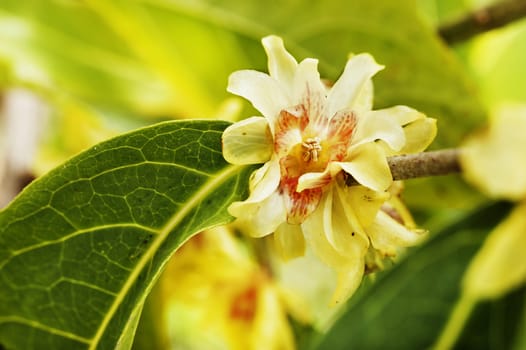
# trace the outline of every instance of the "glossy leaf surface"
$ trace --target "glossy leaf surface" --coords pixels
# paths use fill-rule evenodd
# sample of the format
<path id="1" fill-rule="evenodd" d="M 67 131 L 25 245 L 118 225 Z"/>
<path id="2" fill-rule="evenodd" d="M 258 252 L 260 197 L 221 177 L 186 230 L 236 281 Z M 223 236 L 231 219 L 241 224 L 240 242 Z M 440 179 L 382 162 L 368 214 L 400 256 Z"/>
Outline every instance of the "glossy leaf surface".
<path id="1" fill-rule="evenodd" d="M 446 228 L 431 239 L 427 243 L 411 252 L 399 263 L 379 277 L 377 282 L 350 301 L 349 307 L 319 345 L 319 349 L 409 349 L 429 348 L 434 344 L 446 323 L 455 304 L 460 296 L 460 283 L 467 265 L 490 231 L 509 212 L 509 205 L 500 203 L 482 209 Z"/>
<path id="2" fill-rule="evenodd" d="M 0 213 L 0 344 L 9 349 L 113 349 L 120 341 L 128 343 L 146 295 L 170 255 L 193 234 L 208 227 L 228 222 L 231 218 L 225 209 L 230 202 L 240 198 L 246 191 L 249 169 L 229 165 L 222 159 L 220 141 L 221 133 L 228 124 L 224 122 L 186 121 L 163 123 L 127 134 L 103 143 L 81 154 L 32 184 L 8 207 Z"/>

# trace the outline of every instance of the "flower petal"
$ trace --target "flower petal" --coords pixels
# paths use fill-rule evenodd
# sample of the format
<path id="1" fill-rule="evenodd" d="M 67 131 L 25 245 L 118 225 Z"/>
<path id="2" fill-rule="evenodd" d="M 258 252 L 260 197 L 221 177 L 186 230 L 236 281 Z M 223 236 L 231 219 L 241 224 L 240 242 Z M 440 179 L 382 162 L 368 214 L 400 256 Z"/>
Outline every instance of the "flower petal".
<path id="1" fill-rule="evenodd" d="M 324 129 L 328 121 L 323 114 L 326 93 L 326 89 L 321 81 L 317 66 L 319 61 L 312 59 L 304 59 L 298 66 L 294 78 L 292 89 L 292 100 L 295 104 L 286 111 L 298 118 L 300 127 L 304 135 L 312 134 L 313 136 L 318 134 L 319 131 Z M 307 130 L 303 129 L 307 126 Z"/>
<path id="2" fill-rule="evenodd" d="M 526 138 L 523 133 L 526 128 L 526 108 L 503 110 L 492 122 L 489 129 L 485 132 L 481 132 L 473 136 L 465 142 L 460 158 L 464 176 L 469 181 L 491 196 L 497 198 L 504 198 L 514 200 L 526 199 Z"/>
<path id="3" fill-rule="evenodd" d="M 324 211 L 324 206 L 320 205 L 305 221 L 301 226 L 310 247 L 312 247 L 314 253 L 326 264 L 333 268 L 341 267 L 341 266 L 349 264 L 351 259 L 339 253 L 332 244 L 330 244 L 325 234 L 323 221 Z"/>
<path id="4" fill-rule="evenodd" d="M 267 198 L 258 202 L 251 202 L 247 201 L 241 202 L 235 202 L 230 205 L 228 209 L 230 214 L 237 218 L 235 224 L 242 230 L 251 236 L 257 238 L 265 236 L 275 231 L 279 225 L 286 221 L 286 215 L 283 197 L 276 192 L 274 192 Z"/>
<path id="5" fill-rule="evenodd" d="M 286 223 L 282 223 L 275 231 L 273 236 L 276 249 L 281 258 L 286 261 L 304 255 L 305 251 L 305 242 L 302 231 L 300 225 L 293 225 Z"/>
<path id="6" fill-rule="evenodd" d="M 372 143 L 366 143 L 353 149 L 353 151 L 349 160 L 345 162 L 334 162 L 330 165 L 334 167 L 339 167 L 344 171 L 354 177 L 358 183 L 377 191 L 384 191 L 392 184 L 392 176 L 385 156 L 379 145 Z"/>
<path id="7" fill-rule="evenodd" d="M 370 111 L 359 116 L 355 135 L 354 136 L 352 144 L 356 146 L 369 142 L 381 140 L 387 143 L 393 150 L 398 151 L 403 147 L 406 141 L 404 132 L 397 120 L 390 113 L 390 109 L 383 110 Z"/>
<path id="8" fill-rule="evenodd" d="M 367 80 L 358 96 L 354 101 L 352 106 L 352 110 L 358 113 L 361 113 L 372 110 L 373 106 L 374 93 L 374 89 L 372 80 Z"/>
<path id="9" fill-rule="evenodd" d="M 331 139 L 331 143 L 347 145 L 349 143 L 352 136 L 355 131 L 357 123 L 357 119 L 356 115 L 353 111 L 347 110 L 340 110 L 332 117 L 329 123 L 328 128 L 327 139 Z"/>
<path id="10" fill-rule="evenodd" d="M 319 123 L 325 123 L 326 121 L 323 114 L 324 105 L 325 101 L 326 89 L 321 81 L 318 69 L 318 60 L 309 58 L 308 58 L 299 63 L 294 82 L 294 91 L 293 98 L 297 103 L 301 103 L 309 119 L 309 124 L 316 128 Z"/>
<path id="11" fill-rule="evenodd" d="M 498 298 L 514 288 L 524 284 L 526 280 L 526 262 L 524 255 L 526 248 L 526 202 L 515 208 L 509 216 L 492 231 L 470 264 L 465 275 L 463 282 L 464 291 L 470 296 L 483 299 L 490 298 Z"/>
<path id="12" fill-rule="evenodd" d="M 400 126 L 404 126 L 416 120 L 420 119 L 425 118 L 424 114 L 412 108 L 403 105 L 395 106 L 375 111 L 381 113 L 387 115 L 391 118 L 395 119 Z"/>
<path id="13" fill-rule="evenodd" d="M 364 272 L 365 262 L 364 258 L 357 259 L 357 260 L 350 264 L 341 266 L 337 270 L 337 285 L 335 290 L 331 301 L 331 305 L 336 305 L 340 304 L 344 302 L 356 291 L 360 284 L 362 280 Z"/>
<path id="14" fill-rule="evenodd" d="M 366 228 L 371 225 L 383 204 L 390 198 L 390 194 L 386 192 L 375 191 L 369 188 L 362 186 L 338 186 L 338 189 L 344 209 L 348 212 L 353 211 L 361 226 Z"/>
<path id="15" fill-rule="evenodd" d="M 320 205 L 314 213 L 310 215 L 302 225 L 302 228 L 309 245 L 317 256 L 326 264 L 336 270 L 338 276 L 337 281 L 337 285 L 331 301 L 332 305 L 345 301 L 358 287 L 361 281 L 364 271 L 364 255 L 368 248 L 362 249 L 362 244 L 358 243 L 356 249 L 352 249 L 344 254 L 334 248 L 334 245 L 330 243 L 326 235 L 324 218 L 330 210 L 331 206 L 329 202 L 329 208 L 325 205 Z M 362 241 L 359 237 L 357 242 Z"/>
<path id="16" fill-rule="evenodd" d="M 272 152 L 272 138 L 267 120 L 262 117 L 252 117 L 233 124 L 226 128 L 222 136 L 223 157 L 230 163 L 239 165 L 263 163 L 270 159 Z"/>
<path id="17" fill-rule="evenodd" d="M 297 191 L 300 192 L 304 191 L 306 189 L 310 189 L 322 187 L 330 183 L 332 177 L 329 171 L 323 172 L 316 172 L 306 173 L 300 176 L 298 180 Z"/>
<path id="18" fill-rule="evenodd" d="M 403 202 L 400 197 L 400 195 L 403 190 L 403 186 L 404 186 L 402 181 L 394 181 L 392 185 L 388 190 L 391 196 L 387 202 L 382 206 L 382 210 L 409 229 L 416 229 L 417 226 L 413 218 L 409 209 Z"/>
<path id="19" fill-rule="evenodd" d="M 252 173 L 250 179 L 249 185 L 250 195 L 247 201 L 252 202 L 258 202 L 270 196 L 278 187 L 280 180 L 280 170 L 279 163 L 276 158 L 272 158 L 270 161 L 266 162 L 263 166 Z"/>
<path id="20" fill-rule="evenodd" d="M 285 49 L 282 38 L 272 35 L 262 39 L 262 43 L 268 58 L 268 67 L 270 76 L 280 82 L 282 86 L 288 90 L 287 92 L 292 95 L 292 91 L 291 91 L 293 84 L 295 72 L 298 65 L 296 59 Z"/>
<path id="21" fill-rule="evenodd" d="M 373 223 L 366 230 L 369 237 L 374 248 L 382 252 L 387 255 L 395 255 L 400 247 L 408 247 L 416 244 L 423 238 L 422 231 L 416 231 L 407 229 L 404 225 L 402 225 L 388 215 L 384 211 L 379 211 Z"/>
<path id="22" fill-rule="evenodd" d="M 297 192 L 295 185 L 289 186 L 287 185 L 283 187 L 284 193 L 285 205 L 287 212 L 287 222 L 291 224 L 300 224 L 318 207 L 322 194 L 322 189 L 318 188 L 311 189 L 307 189 L 301 192 Z"/>
<path id="23" fill-rule="evenodd" d="M 403 154 L 416 153 L 424 151 L 432 142 L 436 136 L 437 132 L 436 120 L 432 118 L 422 118 L 410 123 L 403 128 L 405 134 L 406 142 L 404 146 L 398 153 Z"/>
<path id="24" fill-rule="evenodd" d="M 365 104 L 361 100 L 369 100 L 371 97 L 367 93 L 373 94 L 370 83 L 370 78 L 384 67 L 377 64 L 372 56 L 368 54 L 360 54 L 351 57 L 348 61 L 342 75 L 331 89 L 327 98 L 327 104 L 326 115 L 331 117 L 337 112 L 343 109 L 351 109 L 360 112 L 361 111 L 356 109 Z"/>
<path id="25" fill-rule="evenodd" d="M 375 111 L 375 113 L 382 113 L 396 120 L 399 125 L 402 126 L 405 136 L 405 144 L 403 148 L 398 150 L 397 154 L 404 154 L 421 152 L 426 149 L 436 136 L 436 120 L 432 118 L 428 118 L 422 113 L 409 107 L 400 105 L 389 108 Z"/>
<path id="26" fill-rule="evenodd" d="M 240 333 L 240 328 L 229 325 L 232 329 L 233 337 L 244 339 L 248 338 L 248 341 L 239 342 L 230 348 L 239 349 L 247 348 L 250 349 L 274 349 L 291 350 L 295 349 L 295 339 L 288 318 L 288 314 L 283 305 L 280 294 L 275 286 L 269 283 L 261 284 L 257 292 L 257 303 L 255 306 L 255 317 L 249 328 L 242 327 L 250 332 L 250 336 Z"/>
<path id="27" fill-rule="evenodd" d="M 312 245 L 313 251 L 328 265 L 334 268 L 353 262 L 365 255 L 368 244 L 367 238 L 359 234 L 353 234 L 353 228 L 347 219 L 339 203 L 334 201 L 338 201 L 336 190 L 332 189 L 325 193 L 321 202 L 317 209 L 306 219 L 302 226 L 305 237 Z"/>
<path id="28" fill-rule="evenodd" d="M 274 130 L 274 123 L 281 110 L 292 105 L 287 93 L 277 81 L 266 74 L 257 71 L 249 70 L 242 70 L 234 72 L 230 75 L 227 90 L 232 93 L 245 98 L 250 101 L 255 108 L 261 112 L 268 120 L 272 133 Z"/>
<path id="29" fill-rule="evenodd" d="M 274 149 L 278 156 L 281 157 L 286 156 L 295 145 L 302 142 L 301 130 L 303 121 L 303 111 L 297 105 L 292 107 L 281 110 L 275 126 L 274 137 Z"/>
<path id="30" fill-rule="evenodd" d="M 276 190 L 280 180 L 278 161 L 273 158 L 262 167 L 252 173 L 250 180 L 250 196 L 244 201 L 233 202 L 228 209 L 229 213 L 237 218 L 237 224 L 249 234 L 255 237 L 260 237 L 271 233 L 281 222 L 285 221 L 285 209 L 282 198 L 278 196 Z M 269 219 L 269 224 L 263 221 Z"/>
<path id="31" fill-rule="evenodd" d="M 367 238 L 352 208 L 343 204 L 346 198 L 342 198 L 340 186 L 334 186 L 332 191 L 329 191 L 324 203 L 324 229 L 327 239 L 340 254 L 351 257 L 360 256 L 364 256 L 367 251 L 369 243 Z"/>

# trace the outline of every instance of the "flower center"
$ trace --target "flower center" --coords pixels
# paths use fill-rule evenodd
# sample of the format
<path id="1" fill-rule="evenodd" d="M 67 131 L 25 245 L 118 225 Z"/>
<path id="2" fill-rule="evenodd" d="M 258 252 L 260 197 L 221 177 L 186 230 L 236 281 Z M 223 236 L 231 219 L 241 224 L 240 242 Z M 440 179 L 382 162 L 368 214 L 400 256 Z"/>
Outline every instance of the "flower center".
<path id="1" fill-rule="evenodd" d="M 320 140 L 317 136 L 313 138 L 309 138 L 305 140 L 302 144 L 303 151 L 302 156 L 303 156 L 303 160 L 308 163 L 311 162 L 317 162 L 319 157 L 319 153 L 322 149 L 320 142 Z"/>

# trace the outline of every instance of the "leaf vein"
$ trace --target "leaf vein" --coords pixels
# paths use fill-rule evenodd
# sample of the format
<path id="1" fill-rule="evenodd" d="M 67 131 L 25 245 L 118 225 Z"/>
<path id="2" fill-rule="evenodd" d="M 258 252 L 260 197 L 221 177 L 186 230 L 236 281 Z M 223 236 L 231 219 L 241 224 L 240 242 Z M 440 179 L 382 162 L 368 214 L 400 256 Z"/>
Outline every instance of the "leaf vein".
<path id="1" fill-rule="evenodd" d="M 204 198 L 220 185 L 228 178 L 237 173 L 240 166 L 234 166 L 230 165 L 209 179 L 187 202 L 185 206 L 181 207 L 163 227 L 156 238 L 141 257 L 135 268 L 131 273 L 113 302 L 92 339 L 91 338 L 90 349 L 92 350 L 96 349 L 108 325 L 124 300 L 128 292 L 132 287 L 143 270 L 151 260 L 155 253 L 162 244 L 173 229 L 194 209 L 198 208 Z"/>
<path id="2" fill-rule="evenodd" d="M 76 236 L 87 233 L 90 233 L 102 230 L 114 228 L 123 228 L 128 227 L 137 228 L 149 232 L 153 234 L 158 234 L 159 231 L 149 227 L 135 223 L 120 223 L 116 224 L 109 224 L 92 227 L 84 229 L 77 230 L 61 237 L 55 240 L 44 241 L 42 242 L 13 251 L 11 253 L 4 261 L 0 262 L 0 269 L 6 265 L 9 261 L 15 257 L 34 250 L 47 246 L 64 242 Z"/>
<path id="3" fill-rule="evenodd" d="M 36 321 L 17 316 L 0 316 L 0 324 L 10 323 L 14 323 L 26 325 L 30 327 L 36 328 L 49 333 L 57 335 L 62 337 L 71 339 L 85 344 L 89 344 L 89 339 L 79 336 L 75 334 L 45 325 Z"/>

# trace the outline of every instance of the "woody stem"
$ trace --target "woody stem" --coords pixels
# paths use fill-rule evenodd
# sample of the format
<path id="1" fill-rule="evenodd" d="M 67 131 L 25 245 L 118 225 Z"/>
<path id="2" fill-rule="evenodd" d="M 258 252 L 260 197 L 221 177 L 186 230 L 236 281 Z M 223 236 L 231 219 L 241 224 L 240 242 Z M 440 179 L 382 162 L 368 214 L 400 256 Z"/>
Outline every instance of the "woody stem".
<path id="1" fill-rule="evenodd" d="M 387 161 L 392 174 L 393 180 L 403 180 L 431 176 L 443 175 L 460 172 L 459 157 L 460 149 L 446 149 L 443 150 L 396 156 L 388 157 Z M 352 176 L 348 176 L 345 183 L 349 186 L 359 184 Z"/>
<path id="2" fill-rule="evenodd" d="M 464 41 L 489 30 L 500 27 L 526 17 L 526 2 L 523 0 L 509 0 L 505 1 L 500 1 L 486 7 L 478 9 L 462 18 L 444 25 L 439 28 L 439 34 L 447 43 L 452 44 Z"/>

